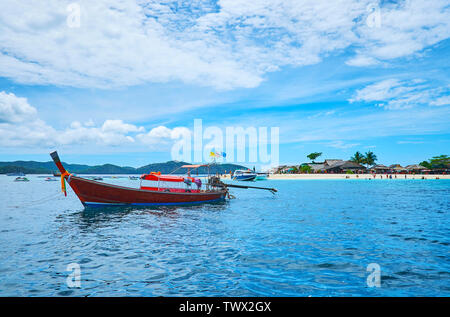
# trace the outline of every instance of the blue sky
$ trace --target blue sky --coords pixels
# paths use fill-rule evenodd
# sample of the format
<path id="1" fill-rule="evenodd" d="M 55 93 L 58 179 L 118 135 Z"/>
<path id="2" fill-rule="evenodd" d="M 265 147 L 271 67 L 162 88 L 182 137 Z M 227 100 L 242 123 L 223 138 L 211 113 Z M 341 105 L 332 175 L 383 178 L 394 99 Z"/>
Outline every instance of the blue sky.
<path id="1" fill-rule="evenodd" d="M 280 164 L 296 164 L 307 161 L 306 155 L 316 151 L 323 152 L 323 157 L 348 159 L 356 152 L 374 151 L 382 164 L 414 164 L 439 154 L 448 154 L 450 142 L 450 64 L 450 3 L 446 1 L 335 1 L 257 1 L 247 2 L 227 0 L 219 1 L 98 1 L 94 4 L 88 1 L 55 1 L 51 4 L 7 2 L 0 16 L 0 160 L 49 160 L 48 152 L 57 148 L 65 161 L 92 164 L 114 163 L 120 165 L 137 166 L 171 159 L 170 151 L 177 129 L 192 129 L 194 119 L 201 118 L 204 126 L 280 127 Z"/>

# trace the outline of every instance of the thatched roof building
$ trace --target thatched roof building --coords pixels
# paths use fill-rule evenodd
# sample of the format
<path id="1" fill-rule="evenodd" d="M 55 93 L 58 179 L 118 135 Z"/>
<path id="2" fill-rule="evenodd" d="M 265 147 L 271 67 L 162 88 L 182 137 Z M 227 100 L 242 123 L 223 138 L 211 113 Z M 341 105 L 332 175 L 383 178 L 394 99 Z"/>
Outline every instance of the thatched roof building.
<path id="1" fill-rule="evenodd" d="M 312 164 L 308 164 L 311 168 L 313 172 L 318 172 L 324 170 L 326 166 L 325 165 L 324 163 L 310 163 Z"/>
<path id="2" fill-rule="evenodd" d="M 391 168 L 382 164 L 379 164 L 375 165 L 369 168 L 370 171 L 373 171 L 377 173 L 384 173 L 390 170 Z"/>
<path id="3" fill-rule="evenodd" d="M 324 164 L 328 166 L 332 166 L 339 163 L 344 162 L 346 161 L 339 159 L 328 159 L 324 161 Z"/>
<path id="4" fill-rule="evenodd" d="M 357 163 L 351 161 L 347 161 L 336 159 L 325 160 L 323 163 L 312 163 L 308 164 L 312 169 L 313 172 L 317 172 L 338 173 L 344 173 L 350 170 L 350 171 L 361 172 L 366 170 L 365 167 Z"/>
<path id="5" fill-rule="evenodd" d="M 413 171 L 419 171 L 426 170 L 427 168 L 423 166 L 416 164 L 412 164 L 414 165 L 409 165 L 405 167 L 406 170 Z"/>
<path id="6" fill-rule="evenodd" d="M 357 163 L 350 161 L 339 161 L 328 167 L 325 170 L 328 172 L 340 173 L 349 171 L 358 172 L 362 172 L 366 170 L 366 167 L 363 166 Z"/>

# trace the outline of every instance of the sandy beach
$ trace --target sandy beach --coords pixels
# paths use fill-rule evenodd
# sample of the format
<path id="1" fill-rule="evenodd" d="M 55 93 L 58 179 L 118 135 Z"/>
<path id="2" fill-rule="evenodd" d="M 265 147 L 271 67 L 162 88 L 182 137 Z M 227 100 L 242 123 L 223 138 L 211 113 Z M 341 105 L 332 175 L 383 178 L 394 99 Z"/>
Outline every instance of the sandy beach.
<path id="1" fill-rule="evenodd" d="M 279 180 L 310 180 L 343 179 L 374 179 L 374 175 L 372 174 L 271 174 L 268 179 Z M 392 179 L 406 179 L 415 179 L 450 179 L 450 175 L 446 175 L 438 174 L 434 175 L 418 174 L 393 174 Z M 389 176 L 391 175 L 381 174 L 376 174 L 375 179 L 390 179 Z M 230 175 L 226 175 L 221 178 L 230 179 Z"/>

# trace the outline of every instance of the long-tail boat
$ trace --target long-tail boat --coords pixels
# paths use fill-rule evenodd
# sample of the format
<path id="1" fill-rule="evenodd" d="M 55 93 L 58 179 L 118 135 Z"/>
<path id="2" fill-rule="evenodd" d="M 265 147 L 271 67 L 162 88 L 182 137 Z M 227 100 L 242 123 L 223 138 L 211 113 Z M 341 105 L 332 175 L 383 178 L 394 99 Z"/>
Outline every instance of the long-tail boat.
<path id="1" fill-rule="evenodd" d="M 162 175 L 158 173 L 145 174 L 141 176 L 141 180 L 147 180 L 157 184 L 150 186 L 142 186 L 142 182 L 139 188 L 125 187 L 87 179 L 72 174 L 65 170 L 56 151 L 50 154 L 53 160 L 61 173 L 61 184 L 64 194 L 67 195 L 66 191 L 65 182 L 67 181 L 81 202 L 86 207 L 123 206 L 150 206 L 173 205 L 185 205 L 224 201 L 229 190 L 225 187 L 207 183 L 204 190 L 201 187 L 201 182 L 191 177 L 186 177 L 170 175 Z M 191 189 L 191 185 L 196 185 L 197 189 Z"/>
<path id="2" fill-rule="evenodd" d="M 206 184 L 202 184 L 200 179 L 191 177 L 190 173 L 191 169 L 196 169 L 204 165 L 183 165 L 182 168 L 187 168 L 188 172 L 186 177 L 173 175 L 162 175 L 158 172 L 151 172 L 140 177 L 141 182 L 139 188 L 134 188 L 115 185 L 84 178 L 74 175 L 65 170 L 56 151 L 49 153 L 61 173 L 61 186 L 64 193 L 67 197 L 66 184 L 67 181 L 81 202 L 86 207 L 127 206 L 152 206 L 175 205 L 185 205 L 216 202 L 224 201 L 227 198 L 234 198 L 228 191 L 229 187 L 245 189 L 260 189 L 267 190 L 274 194 L 277 190 L 273 188 L 227 184 L 223 183 L 218 176 L 208 176 Z M 148 181 L 153 184 L 150 186 L 143 186 L 143 181 Z"/>

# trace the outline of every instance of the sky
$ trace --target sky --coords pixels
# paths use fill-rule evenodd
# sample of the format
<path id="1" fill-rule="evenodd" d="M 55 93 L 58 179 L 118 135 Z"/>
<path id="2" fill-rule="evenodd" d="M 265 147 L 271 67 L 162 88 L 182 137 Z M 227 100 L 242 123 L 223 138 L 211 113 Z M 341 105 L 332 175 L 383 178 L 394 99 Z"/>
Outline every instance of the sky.
<path id="1" fill-rule="evenodd" d="M 214 127 L 225 131 L 227 127 L 279 128 L 279 164 L 298 164 L 309 161 L 305 156 L 312 152 L 323 152 L 322 158 L 348 159 L 356 152 L 374 151 L 380 164 L 415 164 L 440 154 L 450 154 L 450 1 L 359 1 L 203 0 L 178 1 L 112 0 L 84 1 L 23 1 L 2 0 L 0 14 L 0 161 L 27 160 L 49 161 L 48 153 L 57 149 L 62 159 L 70 163 L 101 164 L 107 163 L 137 167 L 150 163 L 172 160 L 171 149 L 180 137 L 193 131 L 194 119 L 201 119 L 204 128 Z M 244 165 L 267 166 L 260 160 L 254 162 L 246 158 Z"/>

